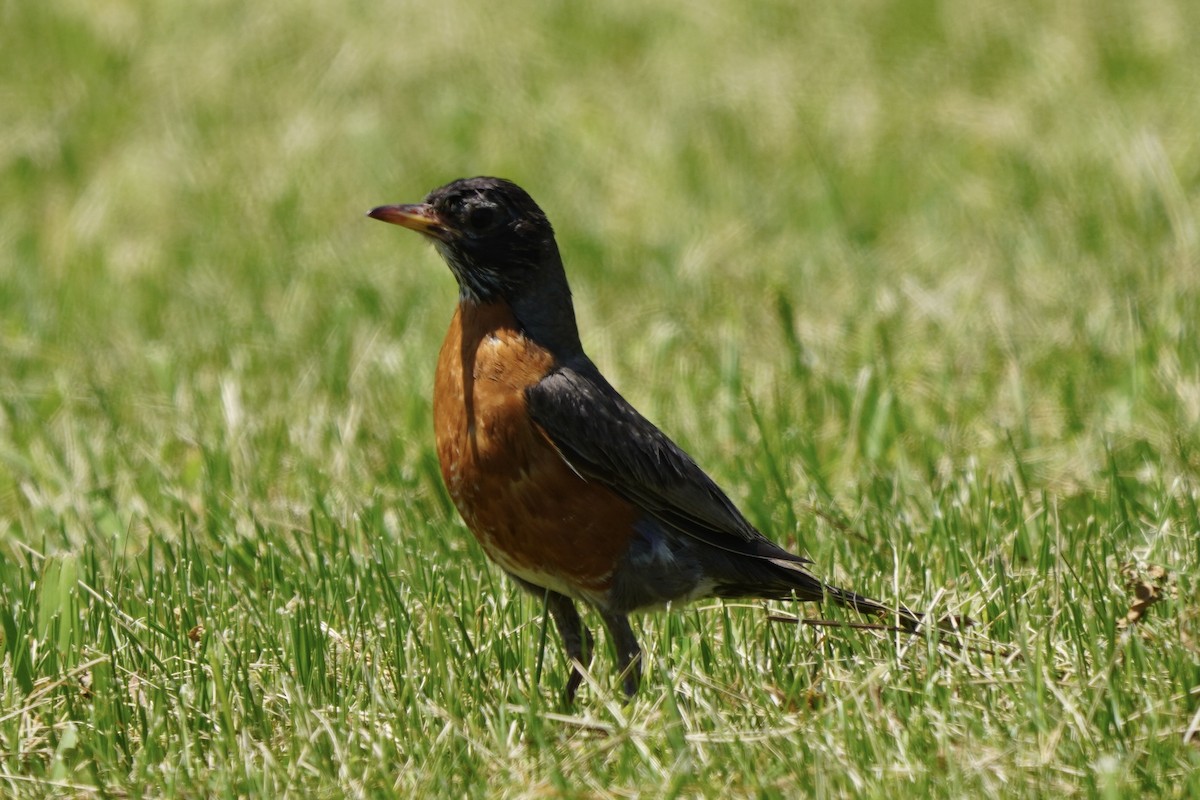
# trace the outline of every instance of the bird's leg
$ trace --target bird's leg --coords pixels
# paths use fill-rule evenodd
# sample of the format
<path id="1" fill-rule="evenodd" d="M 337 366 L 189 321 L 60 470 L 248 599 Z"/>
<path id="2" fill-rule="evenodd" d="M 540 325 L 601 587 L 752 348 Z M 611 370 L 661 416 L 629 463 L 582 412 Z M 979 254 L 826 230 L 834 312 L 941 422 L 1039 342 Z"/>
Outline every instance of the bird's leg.
<path id="1" fill-rule="evenodd" d="M 562 594 L 546 590 L 546 603 L 560 634 L 568 657 L 572 660 L 571 671 L 566 687 L 565 696 L 568 703 L 572 703 L 583 678 L 582 670 L 589 666 L 592 655 L 594 642 L 592 634 L 584 625 L 571 599 Z"/>
<path id="2" fill-rule="evenodd" d="M 601 616 L 612 638 L 616 650 L 618 669 L 622 679 L 622 687 L 627 697 L 632 698 L 636 693 L 640 682 L 641 670 L 641 651 L 628 619 L 625 615 L 600 610 Z"/>
<path id="3" fill-rule="evenodd" d="M 580 667 L 585 668 L 590 664 L 594 643 L 593 635 L 584 625 L 572 601 L 569 597 L 537 585 L 509 573 L 510 578 L 528 592 L 545 599 L 546 606 L 554 620 L 565 648 L 568 658 L 572 660 L 571 673 L 566 686 L 565 697 L 568 703 L 572 702 L 583 677 Z"/>

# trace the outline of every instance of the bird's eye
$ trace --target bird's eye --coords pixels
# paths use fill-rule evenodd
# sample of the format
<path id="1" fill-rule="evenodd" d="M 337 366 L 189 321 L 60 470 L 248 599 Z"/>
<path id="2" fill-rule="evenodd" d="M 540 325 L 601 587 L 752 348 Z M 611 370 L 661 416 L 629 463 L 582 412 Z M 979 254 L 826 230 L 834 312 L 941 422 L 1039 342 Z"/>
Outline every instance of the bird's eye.
<path id="1" fill-rule="evenodd" d="M 470 229 L 477 232 L 481 232 L 486 230 L 492 226 L 496 220 L 496 209 L 489 206 L 477 206 L 470 209 L 467 214 L 466 221 Z"/>

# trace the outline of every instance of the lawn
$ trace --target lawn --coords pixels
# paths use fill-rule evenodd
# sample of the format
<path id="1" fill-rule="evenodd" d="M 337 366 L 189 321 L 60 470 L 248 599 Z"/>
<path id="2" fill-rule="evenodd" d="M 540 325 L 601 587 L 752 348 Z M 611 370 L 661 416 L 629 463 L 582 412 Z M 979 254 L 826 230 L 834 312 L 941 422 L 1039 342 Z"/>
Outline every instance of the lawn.
<path id="1" fill-rule="evenodd" d="M 912 2 L 512 3 L 204 2 L 6 2 L 0 39 L 0 796 L 15 797 L 759 796 L 764 797 L 1200 797 L 1200 51 L 1200 4 L 1185 2 Z M 452 276 L 418 237 L 364 218 L 373 205 L 414 201 L 455 176 L 499 174 L 525 186 L 556 224 L 588 352 L 628 398 L 694 455 L 766 534 L 814 559 L 816 572 L 893 603 L 973 621 L 969 644 L 779 622 L 788 613 L 853 620 L 838 609 L 755 603 L 704 603 L 636 620 L 648 663 L 641 693 L 625 704 L 604 638 L 576 704 L 561 701 L 568 665 L 540 607 L 487 562 L 440 486 L 429 416 L 433 359 L 456 300 Z"/>

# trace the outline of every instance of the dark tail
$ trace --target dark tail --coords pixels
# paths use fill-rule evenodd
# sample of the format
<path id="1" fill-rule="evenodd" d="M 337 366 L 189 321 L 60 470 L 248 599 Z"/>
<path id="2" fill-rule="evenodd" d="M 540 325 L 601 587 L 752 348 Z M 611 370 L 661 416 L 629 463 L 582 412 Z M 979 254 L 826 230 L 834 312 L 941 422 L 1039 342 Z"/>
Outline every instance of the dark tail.
<path id="1" fill-rule="evenodd" d="M 916 632 L 923 623 L 922 615 L 912 611 L 901 605 L 891 608 L 877 601 L 851 591 L 825 584 L 823 588 L 825 596 L 841 605 L 855 610 L 865 615 L 880 617 L 884 620 L 893 622 L 908 632 Z"/>
<path id="2" fill-rule="evenodd" d="M 735 579 L 718 585 L 715 594 L 726 597 L 756 597 L 781 600 L 793 599 L 805 602 L 822 602 L 828 599 L 866 615 L 897 625 L 906 631 L 915 632 L 923 623 L 922 615 L 901 606 L 894 608 L 860 594 L 825 583 L 811 574 L 804 566 L 804 562 L 773 558 L 762 560 L 738 560 L 735 565 L 741 569 Z"/>

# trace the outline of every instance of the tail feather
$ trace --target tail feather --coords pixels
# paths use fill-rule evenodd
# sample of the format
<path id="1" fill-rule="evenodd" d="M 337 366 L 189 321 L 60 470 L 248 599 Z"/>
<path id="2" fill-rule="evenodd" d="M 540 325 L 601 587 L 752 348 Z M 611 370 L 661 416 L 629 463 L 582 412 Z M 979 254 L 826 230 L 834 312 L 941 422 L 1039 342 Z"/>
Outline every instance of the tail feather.
<path id="1" fill-rule="evenodd" d="M 922 615 L 900 605 L 894 608 L 855 592 L 828 584 L 815 577 L 799 563 L 780 559 L 754 562 L 739 561 L 738 565 L 744 569 L 754 563 L 755 569 L 752 573 L 742 572 L 737 579 L 718 585 L 716 594 L 726 597 L 757 597 L 765 599 L 787 600 L 792 599 L 807 602 L 822 602 L 828 599 L 866 615 L 878 617 L 893 621 L 907 631 L 916 631 L 923 623 Z M 761 568 L 766 564 L 771 565 L 769 574 Z"/>
<path id="2" fill-rule="evenodd" d="M 826 584 L 824 588 L 825 596 L 844 606 L 852 608 L 860 613 L 892 619 L 907 631 L 914 632 L 921 626 L 923 619 L 922 615 L 912 611 L 902 605 L 892 608 L 872 599 L 848 590 L 843 589 Z"/>
<path id="3" fill-rule="evenodd" d="M 895 620 L 905 630 L 916 631 L 922 623 L 922 615 L 914 612 L 901 605 L 893 609 L 880 602 L 850 590 L 828 584 L 815 577 L 806 569 L 792 562 L 778 561 L 774 564 L 781 569 L 782 575 L 790 585 L 790 593 L 800 600 L 814 600 L 819 602 L 827 598 L 863 614 Z"/>

